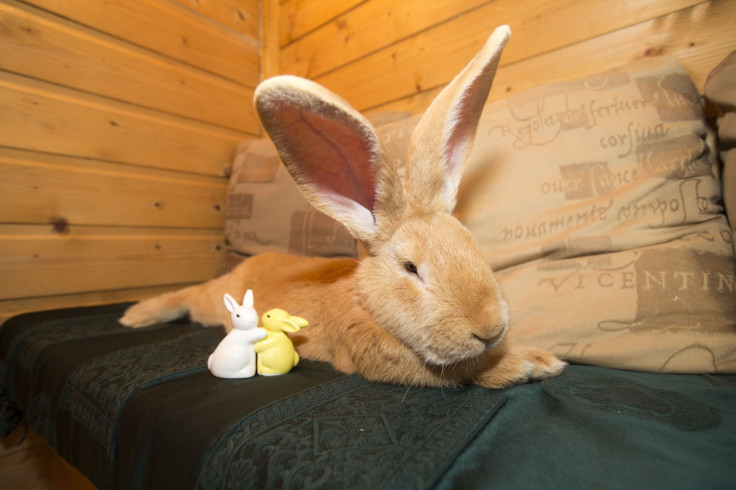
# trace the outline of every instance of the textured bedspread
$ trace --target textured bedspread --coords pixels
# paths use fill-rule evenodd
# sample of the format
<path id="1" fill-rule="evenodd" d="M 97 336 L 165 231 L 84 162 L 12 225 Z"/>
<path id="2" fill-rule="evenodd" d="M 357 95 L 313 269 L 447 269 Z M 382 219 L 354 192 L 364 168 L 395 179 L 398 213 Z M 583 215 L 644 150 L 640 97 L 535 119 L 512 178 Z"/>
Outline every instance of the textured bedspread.
<path id="1" fill-rule="evenodd" d="M 224 333 L 183 322 L 132 331 L 116 325 L 124 304 L 21 315 L 7 321 L 0 331 L 0 376 L 6 397 L 23 412 L 30 426 L 48 440 L 56 450 L 100 488 L 431 488 L 733 488 L 736 481 L 736 377 L 647 374 L 573 365 L 560 377 L 499 392 L 473 387 L 447 390 L 398 387 L 369 383 L 357 376 L 344 376 L 325 364 L 303 361 L 289 375 L 235 380 L 216 379 L 206 370 L 206 360 Z"/>

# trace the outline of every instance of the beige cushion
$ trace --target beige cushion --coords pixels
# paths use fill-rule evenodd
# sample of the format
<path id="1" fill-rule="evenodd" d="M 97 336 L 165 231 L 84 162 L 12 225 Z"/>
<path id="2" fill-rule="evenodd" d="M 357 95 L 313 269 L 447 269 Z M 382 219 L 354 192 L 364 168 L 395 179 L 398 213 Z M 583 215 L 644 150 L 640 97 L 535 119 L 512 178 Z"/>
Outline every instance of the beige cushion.
<path id="1" fill-rule="evenodd" d="M 481 126 L 475 155 L 456 211 L 478 238 L 489 261 L 495 266 L 512 309 L 514 338 L 550 350 L 568 360 L 612 367 L 652 371 L 695 372 L 736 371 L 736 284 L 731 232 L 722 211 L 720 186 L 714 175 L 714 153 L 706 144 L 706 132 L 698 93 L 680 66 L 671 58 L 647 60 L 593 78 L 545 86 L 491 105 Z"/>

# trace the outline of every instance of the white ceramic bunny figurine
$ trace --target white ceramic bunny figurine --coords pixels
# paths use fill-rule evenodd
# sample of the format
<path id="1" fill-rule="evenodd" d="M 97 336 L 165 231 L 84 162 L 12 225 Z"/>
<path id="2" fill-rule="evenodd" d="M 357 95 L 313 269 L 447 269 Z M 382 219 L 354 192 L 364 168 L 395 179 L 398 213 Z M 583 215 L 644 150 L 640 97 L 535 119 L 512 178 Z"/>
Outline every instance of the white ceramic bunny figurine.
<path id="1" fill-rule="evenodd" d="M 253 293 L 250 289 L 246 291 L 242 305 L 238 304 L 236 300 L 228 294 L 224 294 L 224 302 L 231 315 L 232 329 L 220 343 L 208 359 L 207 365 L 213 375 L 220 378 L 245 378 L 254 376 L 256 369 L 256 354 L 253 345 L 267 336 L 267 331 L 258 328 L 258 316 L 254 306 Z"/>

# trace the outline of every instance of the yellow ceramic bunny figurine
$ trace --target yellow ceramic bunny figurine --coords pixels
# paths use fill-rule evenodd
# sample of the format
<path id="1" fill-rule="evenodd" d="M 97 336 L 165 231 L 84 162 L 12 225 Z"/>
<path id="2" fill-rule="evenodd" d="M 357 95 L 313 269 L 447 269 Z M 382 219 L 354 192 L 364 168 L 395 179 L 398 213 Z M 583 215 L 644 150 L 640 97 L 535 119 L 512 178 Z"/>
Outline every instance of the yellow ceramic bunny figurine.
<path id="1" fill-rule="evenodd" d="M 307 320 L 294 316 L 281 309 L 273 309 L 266 312 L 261 318 L 262 326 L 267 332 L 267 337 L 255 344 L 255 350 L 257 354 L 257 372 L 261 375 L 278 375 L 287 373 L 299 363 L 299 357 L 291 341 L 285 332 L 295 333 L 308 325 Z"/>

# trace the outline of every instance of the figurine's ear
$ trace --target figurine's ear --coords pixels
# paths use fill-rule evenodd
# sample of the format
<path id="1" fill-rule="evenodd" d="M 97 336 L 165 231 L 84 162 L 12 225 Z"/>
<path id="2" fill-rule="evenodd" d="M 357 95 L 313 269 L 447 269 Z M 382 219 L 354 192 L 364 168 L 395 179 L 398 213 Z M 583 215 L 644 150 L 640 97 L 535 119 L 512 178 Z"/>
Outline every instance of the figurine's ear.
<path id="1" fill-rule="evenodd" d="M 300 329 L 298 326 L 289 324 L 290 323 L 284 323 L 282 327 L 283 331 L 291 333 L 295 333 L 299 331 Z"/>
<path id="2" fill-rule="evenodd" d="M 253 308 L 254 304 L 253 290 L 248 289 L 245 294 L 244 296 L 243 303 L 243 307 L 249 308 Z"/>
<path id="3" fill-rule="evenodd" d="M 435 99 L 420 120 L 411 138 L 409 154 L 407 160 L 406 190 L 411 200 L 433 210 L 450 213 L 454 208 L 463 167 L 470 155 L 478 123 L 498 65 L 502 51 L 511 33 L 507 25 L 497 28 L 480 51 Z"/>
<path id="4" fill-rule="evenodd" d="M 234 298 L 229 295 L 229 294 L 225 293 L 224 298 L 224 302 L 226 307 L 231 313 L 236 309 L 238 305 Z"/>

